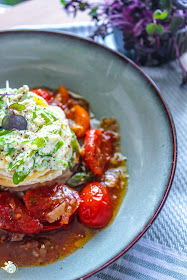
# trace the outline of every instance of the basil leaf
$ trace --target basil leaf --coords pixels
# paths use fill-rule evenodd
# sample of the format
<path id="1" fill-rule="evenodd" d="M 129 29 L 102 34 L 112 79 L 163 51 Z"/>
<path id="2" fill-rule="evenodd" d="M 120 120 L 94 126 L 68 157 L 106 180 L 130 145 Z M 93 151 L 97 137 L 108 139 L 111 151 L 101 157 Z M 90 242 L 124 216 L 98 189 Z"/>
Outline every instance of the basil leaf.
<path id="1" fill-rule="evenodd" d="M 92 177 L 93 179 L 94 174 L 92 172 L 88 173 L 84 172 L 79 172 L 81 173 L 77 173 L 70 178 L 67 183 L 67 185 L 71 187 L 75 187 L 83 184 L 88 182 Z"/>
<path id="2" fill-rule="evenodd" d="M 12 104 L 8 107 L 11 109 L 18 110 L 16 111 L 21 111 L 25 109 L 25 105 L 16 103 Z"/>
<path id="3" fill-rule="evenodd" d="M 34 139 L 31 143 L 31 145 L 36 145 L 38 149 L 43 147 L 44 145 L 45 147 L 46 142 L 45 144 L 45 139 L 44 138 L 40 138 L 38 137 Z"/>
<path id="4" fill-rule="evenodd" d="M 33 158 L 29 160 L 32 160 L 32 165 L 31 163 L 30 168 L 25 168 L 25 162 L 21 167 L 23 168 L 21 169 L 20 170 L 20 166 L 19 169 L 16 170 L 13 175 L 13 182 L 16 186 L 17 185 L 21 182 L 24 181 L 24 180 L 30 173 L 34 167 L 35 163 L 35 161 Z"/>
<path id="5" fill-rule="evenodd" d="M 5 135 L 9 133 L 9 131 L 3 129 L 1 130 L 0 131 L 0 136 L 1 136 Z"/>
<path id="6" fill-rule="evenodd" d="M 59 149 L 63 146 L 64 142 L 61 140 L 54 146 L 56 147 L 52 148 L 54 149 L 46 153 L 41 150 L 38 151 L 39 155 L 42 156 L 50 156 L 51 155 L 52 156 L 56 154 Z"/>
<path id="7" fill-rule="evenodd" d="M 72 139 L 71 143 L 73 150 L 74 151 L 79 152 L 79 146 L 78 141 L 74 132 L 71 130 L 72 135 Z"/>

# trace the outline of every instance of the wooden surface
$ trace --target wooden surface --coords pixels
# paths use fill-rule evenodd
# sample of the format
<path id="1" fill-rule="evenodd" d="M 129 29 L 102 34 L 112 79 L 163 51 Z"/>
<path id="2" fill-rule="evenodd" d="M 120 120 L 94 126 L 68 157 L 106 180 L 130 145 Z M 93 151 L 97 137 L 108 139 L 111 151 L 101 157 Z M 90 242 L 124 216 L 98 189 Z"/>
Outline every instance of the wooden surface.
<path id="1" fill-rule="evenodd" d="M 81 13 L 75 18 L 71 15 L 67 15 L 65 11 L 63 11 L 63 7 L 59 0 L 29 0 L 18 4 L 11 8 L 12 9 L 7 10 L 5 14 L 0 15 L 0 30 L 7 29 L 15 26 L 24 25 L 30 25 L 49 24 L 51 25 L 56 24 L 60 24 L 78 22 L 82 22 L 89 21 L 89 17 L 85 13 Z"/>

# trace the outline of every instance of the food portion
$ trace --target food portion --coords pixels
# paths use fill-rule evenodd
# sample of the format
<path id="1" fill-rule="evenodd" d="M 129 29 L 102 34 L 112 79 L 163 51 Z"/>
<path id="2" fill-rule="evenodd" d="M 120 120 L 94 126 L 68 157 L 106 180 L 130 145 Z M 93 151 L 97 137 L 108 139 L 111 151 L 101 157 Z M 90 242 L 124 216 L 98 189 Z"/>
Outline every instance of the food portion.
<path id="1" fill-rule="evenodd" d="M 83 149 L 84 157 L 85 161 L 88 166 L 93 172 L 93 173 L 97 175 L 101 175 L 104 171 L 105 167 L 107 163 L 110 159 L 112 155 L 112 149 L 113 135 L 112 133 L 107 131 L 103 131 L 99 129 L 91 129 L 86 132 L 86 135 Z"/>
<path id="2" fill-rule="evenodd" d="M 92 182 L 87 185 L 82 191 L 80 196 L 82 201 L 78 210 L 79 217 L 81 222 L 85 225 L 89 227 L 94 227 L 98 228 L 103 227 L 108 224 L 111 219 L 113 215 L 113 209 L 112 204 L 109 193 L 106 187 L 100 183 L 98 182 Z"/>
<path id="3" fill-rule="evenodd" d="M 38 233 L 41 231 L 42 225 L 39 221 L 39 220 L 34 218 L 30 216 L 21 202 L 16 196 L 7 192 L 1 192 L 0 195 L 0 228 L 6 230 L 13 232 L 25 233 L 30 234 L 34 233 Z"/>
<path id="4" fill-rule="evenodd" d="M 85 99 L 61 86 L 56 91 L 43 88 L 31 89 L 27 86 L 12 90 L 7 83 L 5 89 L 0 90 L 0 120 L 1 124 L 0 133 L 0 248 L 2 259 L 2 263 L 11 257 L 11 261 L 20 266 L 29 265 L 40 265 L 50 263 L 71 253 L 78 248 L 82 247 L 93 235 L 108 224 L 115 216 L 126 190 L 127 182 L 126 158 L 120 152 L 119 126 L 116 120 L 112 118 L 103 118 L 100 122 L 95 119 L 88 103 Z"/>
<path id="5" fill-rule="evenodd" d="M 5 187 L 30 186 L 34 184 L 50 181 L 62 175 L 69 168 L 70 162 L 73 166 L 73 161 L 72 156 L 75 150 L 73 144 L 76 140 L 69 127 L 68 122 L 63 111 L 58 107 L 51 106 L 41 97 L 29 90 L 28 86 L 24 86 L 19 89 L 10 89 L 11 95 L 8 95 L 10 109 L 13 104 L 12 111 L 7 110 L 7 96 L 2 95 L 0 101 L 0 122 L 7 122 L 0 131 L 0 185 Z M 19 121 L 17 122 L 18 129 L 9 129 L 10 123 L 10 118 L 5 120 L 6 116 L 11 117 L 20 116 L 24 117 L 27 123 L 27 128 L 19 131 Z M 48 100 L 46 96 L 44 97 Z"/>
<path id="6" fill-rule="evenodd" d="M 39 188 L 32 190 L 26 192 L 23 198 L 26 208 L 31 215 L 37 219 L 51 223 L 55 222 L 60 219 L 59 225 L 69 224 L 69 219 L 72 215 L 78 208 L 80 204 L 80 198 L 78 192 L 72 190 L 65 185 L 61 185 L 57 185 L 50 187 L 45 187 Z"/>

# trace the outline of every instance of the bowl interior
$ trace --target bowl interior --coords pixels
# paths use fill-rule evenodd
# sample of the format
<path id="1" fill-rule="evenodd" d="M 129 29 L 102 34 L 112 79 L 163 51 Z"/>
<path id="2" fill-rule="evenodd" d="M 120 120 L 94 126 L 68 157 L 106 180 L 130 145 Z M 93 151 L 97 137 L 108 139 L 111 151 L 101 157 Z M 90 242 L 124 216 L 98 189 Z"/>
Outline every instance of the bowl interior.
<path id="1" fill-rule="evenodd" d="M 117 216 L 111 225 L 99 233 L 83 247 L 65 259 L 45 267 L 23 268 L 16 273 L 16 278 L 27 280 L 40 280 L 46 275 L 48 280 L 57 279 L 69 280 L 78 278 L 100 267 L 118 254 L 134 240 L 144 229 L 148 222 L 153 216 L 162 200 L 167 188 L 173 166 L 174 154 L 173 134 L 170 121 L 164 105 L 153 86 L 137 69 L 126 60 L 105 48 L 91 42 L 71 36 L 45 32 L 20 32 L 0 33 L 0 88 L 4 87 L 8 78 L 11 87 L 19 87 L 25 84 L 33 87 L 42 86 L 56 88 L 61 84 L 71 90 L 79 93 L 90 102 L 92 110 L 98 118 L 104 117 L 113 117 L 119 120 L 121 131 L 121 147 L 123 154 L 127 156 L 129 179 L 128 190 Z M 1 280 L 6 278 L 6 272 L 0 271 Z"/>

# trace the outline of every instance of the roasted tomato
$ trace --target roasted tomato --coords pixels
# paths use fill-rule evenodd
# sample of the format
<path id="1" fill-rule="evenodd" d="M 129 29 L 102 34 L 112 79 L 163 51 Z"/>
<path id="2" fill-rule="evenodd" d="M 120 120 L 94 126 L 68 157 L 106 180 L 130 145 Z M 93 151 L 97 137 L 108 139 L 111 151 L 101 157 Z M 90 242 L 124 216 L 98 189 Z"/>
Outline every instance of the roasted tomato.
<path id="1" fill-rule="evenodd" d="M 54 100 L 64 105 L 67 104 L 67 103 L 69 99 L 69 94 L 67 90 L 64 86 L 61 85 L 58 90 L 55 94 L 54 96 Z"/>
<path id="2" fill-rule="evenodd" d="M 42 230 L 43 225 L 39 222 L 39 220 L 34 218 L 30 216 L 26 210 L 24 205 L 21 202 L 15 195 L 5 192 L 0 192 L 0 228 L 14 232 L 21 233 L 29 234 L 38 233 Z"/>
<path id="3" fill-rule="evenodd" d="M 62 184 L 61 185 L 57 185 L 50 187 L 43 187 L 27 191 L 23 198 L 27 209 L 32 216 L 37 218 L 42 221 L 46 221 L 50 223 L 53 223 L 59 220 L 61 225 L 68 224 L 71 216 L 76 211 L 79 206 L 80 202 L 80 198 L 78 192 L 75 191 Z"/>
<path id="4" fill-rule="evenodd" d="M 69 119 L 69 123 L 70 127 L 74 132 L 76 134 L 77 138 L 81 138 L 85 136 L 86 131 L 89 129 L 90 123 L 90 118 L 88 113 L 83 107 L 79 105 L 75 105 L 66 113 L 66 117 Z"/>
<path id="5" fill-rule="evenodd" d="M 52 96 L 50 92 L 47 90 L 40 88 L 36 89 L 31 89 L 31 91 L 42 97 L 48 102 L 50 102 L 52 100 Z"/>
<path id="6" fill-rule="evenodd" d="M 53 223 L 47 223 L 49 222 L 43 223 L 43 227 L 41 232 L 49 232 L 57 229 L 62 228 L 62 226 L 60 222 L 61 221 L 57 221 Z M 67 228 L 69 225 L 68 223 Z M 66 226 L 65 224 L 64 226 Z"/>
<path id="7" fill-rule="evenodd" d="M 93 173 L 97 175 L 101 175 L 103 173 L 104 169 L 112 154 L 112 147 L 113 137 L 112 133 L 105 131 L 104 131 L 97 129 L 91 129 L 86 132 L 86 138 L 85 136 L 83 151 L 84 159 L 89 168 L 93 171 Z"/>
<path id="8" fill-rule="evenodd" d="M 74 213 L 70 218 L 68 224 L 64 224 L 62 225 L 60 220 L 57 221 L 52 223 L 46 222 L 42 222 L 43 226 L 42 230 L 40 231 L 43 232 L 49 232 L 60 228 L 67 229 L 68 229 L 74 217 Z"/>
<path id="9" fill-rule="evenodd" d="M 107 224 L 108 224 L 112 217 L 113 213 L 113 209 L 109 194 L 107 188 L 103 185 L 97 182 L 93 182 L 86 185 L 86 186 L 82 191 L 80 196 L 81 200 L 81 203 L 78 210 L 79 219 L 85 226 L 98 228 L 103 227 Z"/>

